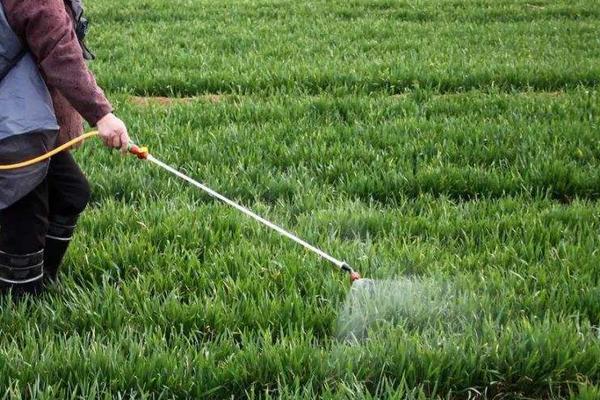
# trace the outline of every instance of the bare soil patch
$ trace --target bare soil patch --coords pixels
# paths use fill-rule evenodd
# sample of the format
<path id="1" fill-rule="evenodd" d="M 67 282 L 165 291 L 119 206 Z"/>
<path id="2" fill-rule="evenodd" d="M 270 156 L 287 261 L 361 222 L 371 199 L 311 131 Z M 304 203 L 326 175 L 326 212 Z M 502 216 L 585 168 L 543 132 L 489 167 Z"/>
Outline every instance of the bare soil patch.
<path id="1" fill-rule="evenodd" d="M 180 104 L 187 104 L 198 100 L 213 103 L 219 103 L 224 99 L 225 95 L 213 94 L 209 94 L 205 95 L 201 95 L 190 97 L 176 97 L 154 96 L 131 96 L 130 100 L 133 104 L 143 106 L 157 105 L 164 106 L 168 106 Z"/>

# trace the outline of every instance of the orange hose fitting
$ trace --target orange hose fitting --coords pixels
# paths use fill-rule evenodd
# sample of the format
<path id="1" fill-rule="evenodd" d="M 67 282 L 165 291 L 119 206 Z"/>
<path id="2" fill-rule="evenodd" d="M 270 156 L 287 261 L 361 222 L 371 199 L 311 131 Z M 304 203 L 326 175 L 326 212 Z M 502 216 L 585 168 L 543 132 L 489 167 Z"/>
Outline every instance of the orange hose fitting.
<path id="1" fill-rule="evenodd" d="M 138 146 L 134 144 L 130 144 L 129 147 L 128 151 L 132 154 L 138 157 L 138 159 L 143 160 L 147 159 L 149 155 L 149 152 L 147 147 L 138 147 Z"/>

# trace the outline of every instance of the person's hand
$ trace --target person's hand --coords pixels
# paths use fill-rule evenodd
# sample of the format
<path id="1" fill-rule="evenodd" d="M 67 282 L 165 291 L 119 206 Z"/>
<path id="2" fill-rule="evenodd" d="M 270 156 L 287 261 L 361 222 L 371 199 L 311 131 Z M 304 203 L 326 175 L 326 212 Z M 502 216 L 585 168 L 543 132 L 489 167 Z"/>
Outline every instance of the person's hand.
<path id="1" fill-rule="evenodd" d="M 129 136 L 124 122 L 111 113 L 109 113 L 97 122 L 97 128 L 100 137 L 106 146 L 112 148 L 118 148 L 123 152 L 127 151 L 129 140 Z"/>

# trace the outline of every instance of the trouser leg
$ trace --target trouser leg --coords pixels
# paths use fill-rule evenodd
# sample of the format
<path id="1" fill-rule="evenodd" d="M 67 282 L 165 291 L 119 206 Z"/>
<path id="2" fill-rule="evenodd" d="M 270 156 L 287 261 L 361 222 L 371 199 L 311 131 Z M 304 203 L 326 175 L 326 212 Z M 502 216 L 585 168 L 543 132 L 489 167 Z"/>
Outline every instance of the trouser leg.
<path id="1" fill-rule="evenodd" d="M 76 227 L 78 218 L 88 204 L 90 193 L 89 183 L 69 152 L 63 152 L 53 157 L 49 169 L 47 179 L 48 183 L 49 215 L 49 224 L 45 241 L 45 269 L 47 278 L 51 280 L 55 279 Z"/>
<path id="2" fill-rule="evenodd" d="M 36 188 L 11 206 L 0 211 L 0 290 L 12 289 L 13 293 L 19 294 L 27 292 L 36 293 L 42 289 L 42 274 L 51 279 L 55 277 L 70 242 L 79 214 L 85 209 L 90 197 L 89 185 L 85 177 L 70 154 L 64 151 L 51 159 L 46 179 Z"/>
<path id="3" fill-rule="evenodd" d="M 43 258 L 45 238 L 47 232 L 49 207 L 48 202 L 48 183 L 44 181 L 32 191 L 11 206 L 0 211 L 0 291 L 6 291 L 11 288 L 13 293 L 19 295 L 25 293 L 36 293 L 41 289 L 43 272 Z"/>

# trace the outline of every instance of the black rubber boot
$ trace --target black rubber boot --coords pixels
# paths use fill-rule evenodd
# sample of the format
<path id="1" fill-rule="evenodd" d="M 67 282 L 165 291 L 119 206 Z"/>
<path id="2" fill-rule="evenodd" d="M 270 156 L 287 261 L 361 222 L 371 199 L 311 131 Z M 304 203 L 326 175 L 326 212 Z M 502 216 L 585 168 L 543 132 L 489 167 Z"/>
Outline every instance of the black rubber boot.
<path id="1" fill-rule="evenodd" d="M 78 216 L 72 217 L 56 216 L 52 216 L 50 221 L 46 238 L 46 243 L 44 259 L 44 267 L 47 280 L 52 281 L 56 279 L 61 264 L 69 245 L 76 226 Z"/>
<path id="2" fill-rule="evenodd" d="M 45 279 L 48 281 L 55 281 L 57 277 L 58 271 L 63 259 L 69 245 L 70 241 L 57 240 L 48 238 L 46 240 L 46 247 L 44 255 L 44 259 Z"/>
<path id="3" fill-rule="evenodd" d="M 26 294 L 37 295 L 42 291 L 43 285 L 44 267 L 43 269 L 44 249 L 34 253 L 21 255 L 11 254 L 0 251 L 0 292 L 4 294 L 10 292 L 16 300 Z"/>

